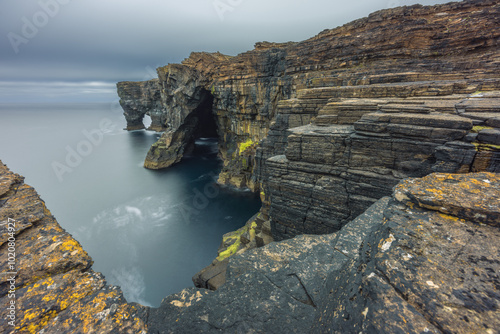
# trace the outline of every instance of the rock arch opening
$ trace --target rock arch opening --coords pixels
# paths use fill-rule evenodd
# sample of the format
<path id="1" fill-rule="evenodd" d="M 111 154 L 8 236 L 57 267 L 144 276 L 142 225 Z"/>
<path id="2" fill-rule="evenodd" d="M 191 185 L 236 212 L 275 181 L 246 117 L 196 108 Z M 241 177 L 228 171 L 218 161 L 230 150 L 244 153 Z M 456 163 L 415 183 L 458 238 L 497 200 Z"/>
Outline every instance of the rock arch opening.
<path id="1" fill-rule="evenodd" d="M 180 97 L 176 102 L 171 104 L 170 112 L 167 122 L 167 130 L 163 133 L 161 138 L 151 148 L 146 158 L 144 166 L 151 169 L 159 169 L 168 167 L 181 161 L 182 157 L 193 152 L 196 140 L 202 138 L 220 138 L 217 123 L 216 116 L 213 110 L 214 97 L 210 92 L 202 88 L 187 98 L 184 96 Z M 183 99 L 182 104 L 178 103 L 181 98 Z"/>
<path id="2" fill-rule="evenodd" d="M 152 121 L 151 117 L 147 114 L 146 113 L 141 121 L 143 125 L 144 128 L 149 129 L 151 127 Z"/>

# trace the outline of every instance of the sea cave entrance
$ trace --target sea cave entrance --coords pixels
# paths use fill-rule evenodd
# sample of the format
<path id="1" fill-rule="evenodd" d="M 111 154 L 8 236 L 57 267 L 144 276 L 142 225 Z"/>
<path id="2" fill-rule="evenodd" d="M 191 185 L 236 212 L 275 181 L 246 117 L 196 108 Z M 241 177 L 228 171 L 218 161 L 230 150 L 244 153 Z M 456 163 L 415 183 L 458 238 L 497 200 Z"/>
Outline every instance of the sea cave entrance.
<path id="1" fill-rule="evenodd" d="M 202 92 L 205 96 L 199 106 L 194 110 L 190 116 L 196 119 L 196 124 L 190 140 L 190 146 L 195 152 L 193 153 L 208 153 L 206 152 L 197 152 L 206 149 L 202 142 L 215 142 L 218 144 L 220 140 L 220 133 L 216 117 L 216 115 L 213 110 L 214 96 L 209 92 L 205 90 Z"/>

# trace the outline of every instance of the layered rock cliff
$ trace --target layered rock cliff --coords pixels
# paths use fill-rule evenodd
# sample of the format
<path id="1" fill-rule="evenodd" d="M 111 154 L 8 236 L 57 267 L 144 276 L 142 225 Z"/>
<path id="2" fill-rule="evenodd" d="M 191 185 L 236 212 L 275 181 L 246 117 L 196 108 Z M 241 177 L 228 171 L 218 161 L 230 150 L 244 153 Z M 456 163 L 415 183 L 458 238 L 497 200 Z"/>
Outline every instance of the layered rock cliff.
<path id="1" fill-rule="evenodd" d="M 497 333 L 500 326 L 499 294 L 500 248 L 497 241 L 500 236 L 500 177 L 493 173 L 448 174 L 436 173 L 429 176 L 404 180 L 397 185 L 392 196 L 380 199 L 364 213 L 335 233 L 327 235 L 303 235 L 234 256 L 228 261 L 226 283 L 216 291 L 191 288 L 165 298 L 157 309 L 126 303 L 119 288 L 107 285 L 101 274 L 91 271 L 92 261 L 78 243 L 59 226 L 33 188 L 24 184 L 21 177 L 0 164 L 0 254 L 1 268 L 9 268 L 9 261 L 14 262 L 13 273 L 3 272 L 0 287 L 0 330 L 4 333 L 309 333 Z M 12 261 L 8 247 L 15 247 L 16 259 Z M 14 231 L 8 230 L 10 221 L 15 221 Z M 9 245 L 9 238 L 15 238 L 15 246 Z M 14 313 L 9 308 L 13 300 L 15 307 Z"/>
<path id="2" fill-rule="evenodd" d="M 332 233 L 353 219 L 381 197 L 389 195 L 393 186 L 406 177 L 423 176 L 433 172 L 499 171 L 499 155 L 500 47 L 499 3 L 483 0 L 424 7 L 419 5 L 380 11 L 335 29 L 327 30 L 308 40 L 297 43 L 257 43 L 254 50 L 232 57 L 219 54 L 194 53 L 181 64 L 172 64 L 158 70 L 160 87 L 151 90 L 159 89 L 166 122 L 166 132 L 148 153 L 145 166 L 153 168 L 165 167 L 179 161 L 198 133 L 196 128 L 200 114 L 214 118 L 224 165 L 218 182 L 261 191 L 264 204 L 262 215 L 271 222 L 274 239 L 280 240 L 304 233 Z M 118 83 L 121 101 L 134 101 L 124 87 L 141 86 L 145 83 Z M 138 115 L 126 119 L 132 124 Z"/>

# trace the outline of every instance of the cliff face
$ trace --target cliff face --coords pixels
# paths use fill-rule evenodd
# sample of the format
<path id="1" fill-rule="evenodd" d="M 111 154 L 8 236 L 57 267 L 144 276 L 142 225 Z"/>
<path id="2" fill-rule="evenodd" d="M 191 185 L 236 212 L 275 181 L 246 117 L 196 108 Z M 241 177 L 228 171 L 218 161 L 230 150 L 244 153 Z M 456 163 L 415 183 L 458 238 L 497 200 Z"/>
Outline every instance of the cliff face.
<path id="1" fill-rule="evenodd" d="M 224 163 L 224 168 L 220 176 L 220 182 L 257 190 L 258 186 L 253 171 L 255 163 L 255 149 L 260 140 L 266 136 L 275 112 L 278 101 L 291 96 L 291 82 L 283 82 L 285 49 L 288 44 L 258 43 L 257 49 L 232 58 L 218 53 L 194 53 L 181 64 L 171 64 L 157 70 L 159 77 L 159 93 L 164 112 L 165 133 L 149 152 L 144 163 L 147 168 L 165 168 L 179 161 L 196 137 L 200 137 L 207 133 L 219 137 L 219 151 Z M 144 83 L 120 82 L 117 86 L 121 101 L 135 101 L 135 97 L 129 93 L 140 90 Z M 127 117 L 129 106 L 125 114 L 130 128 L 134 128 L 135 120 L 142 117 L 148 110 L 136 108 L 137 112 Z M 157 96 L 157 87 L 153 87 L 150 96 Z M 200 116 L 206 121 L 200 123 Z"/>
<path id="2" fill-rule="evenodd" d="M 261 191 L 264 204 L 262 214 L 271 221 L 274 239 L 280 240 L 304 233 L 331 233 L 358 215 L 382 196 L 389 195 L 392 187 L 405 177 L 422 176 L 434 172 L 499 171 L 499 103 L 500 93 L 499 64 L 500 8 L 497 2 L 485 0 L 463 2 L 427 7 L 417 5 L 380 11 L 335 29 L 324 31 L 307 41 L 286 44 L 258 43 L 254 50 L 230 58 L 219 54 L 194 53 L 181 64 L 158 69 L 167 132 L 147 155 L 145 166 L 153 168 L 165 167 L 180 160 L 184 151 L 198 134 L 196 114 L 212 115 L 215 120 L 224 167 L 219 182 Z M 133 99 L 122 88 L 126 83 L 118 83 L 121 100 Z"/>
<path id="3" fill-rule="evenodd" d="M 183 62 L 158 69 L 159 80 L 118 83 L 118 90 L 130 130 L 141 129 L 145 113 L 153 117 L 152 129 L 166 131 L 148 154 L 145 165 L 150 168 L 163 168 L 179 161 L 197 136 L 218 135 L 224 166 L 219 182 L 261 189 L 265 207 L 244 230 L 226 237 L 223 254 L 235 253 L 234 241 L 262 247 L 226 258 L 220 253 L 220 266 L 201 272 L 199 285 L 217 285 L 217 291 L 192 288 L 166 298 L 157 310 L 127 303 L 117 287 L 108 286 L 102 276 L 91 269 L 92 260 L 79 244 L 59 226 L 35 191 L 0 162 L 0 264 L 16 273 L 2 275 L 0 286 L 0 328 L 2 332 L 89 333 L 211 333 L 229 332 L 296 333 L 396 332 L 467 333 L 476 332 L 495 333 L 500 326 L 499 295 L 500 146 L 499 3 L 485 0 L 426 7 L 414 6 L 381 11 L 336 29 L 328 30 L 305 42 L 284 44 L 258 43 L 255 50 L 234 57 L 196 52 Z M 257 235 L 270 228 L 276 241 L 265 246 L 264 237 Z M 12 301 L 16 304 L 14 326 L 9 325 Z M 15 238 L 15 267 L 9 250 Z"/>
<path id="4" fill-rule="evenodd" d="M 305 233 L 332 233 L 357 216 L 378 199 L 391 193 L 391 188 L 404 178 L 426 175 L 433 172 L 499 171 L 499 139 L 485 140 L 483 131 L 499 132 L 494 126 L 499 114 L 499 50 L 498 3 L 485 1 L 455 3 L 430 7 L 413 6 L 378 12 L 337 29 L 325 31 L 314 38 L 291 47 L 289 53 L 299 56 L 289 58 L 288 75 L 293 76 L 298 85 L 294 98 L 279 102 L 275 121 L 257 154 L 259 179 L 263 179 L 275 241 Z"/>
<path id="5" fill-rule="evenodd" d="M 194 137 L 195 133 L 203 137 L 203 130 L 209 130 L 202 128 L 208 124 L 202 121 L 207 119 L 213 123 L 213 119 L 211 113 L 211 107 L 212 99 L 210 95 L 204 88 L 204 78 L 196 71 L 184 66 L 175 64 L 158 69 L 159 79 L 159 95 L 161 98 L 161 104 L 167 112 L 163 114 L 164 120 L 163 126 L 165 126 L 166 130 L 158 141 L 151 148 L 146 158 L 144 166 L 147 168 L 156 169 L 168 167 L 180 161 L 184 153 L 189 151 L 194 142 Z"/>
<path id="6" fill-rule="evenodd" d="M 476 97 L 472 95 L 455 94 L 445 97 L 378 98 L 369 90 L 356 99 L 350 98 L 328 103 L 313 123 L 305 126 L 290 129 L 285 154 L 270 158 L 267 162 L 266 178 L 270 200 L 270 213 L 275 241 L 305 233 L 329 233 L 337 230 L 348 221 L 352 220 L 378 199 L 391 193 L 393 186 L 405 177 L 419 177 L 434 172 L 464 173 L 478 171 L 500 172 L 499 139 L 487 138 L 486 133 L 500 133 L 498 128 L 488 127 L 487 122 L 492 122 L 500 114 L 490 113 L 500 111 L 500 95 L 496 92 L 483 92 Z M 469 82 L 463 89 L 479 91 L 486 83 L 474 84 Z M 410 85 L 406 84 L 396 86 L 408 90 Z M 352 124 L 352 118 L 360 118 Z"/>
<path id="7" fill-rule="evenodd" d="M 143 119 L 146 114 L 150 116 L 152 121 L 151 125 L 149 129 L 156 131 L 163 131 L 165 128 L 165 116 L 166 112 L 161 103 L 159 81 L 156 79 L 150 81 L 140 82 L 123 82 L 118 85 L 118 94 L 121 98 L 120 103 L 124 111 L 124 115 L 127 122 L 127 130 L 131 131 L 144 129 Z"/>

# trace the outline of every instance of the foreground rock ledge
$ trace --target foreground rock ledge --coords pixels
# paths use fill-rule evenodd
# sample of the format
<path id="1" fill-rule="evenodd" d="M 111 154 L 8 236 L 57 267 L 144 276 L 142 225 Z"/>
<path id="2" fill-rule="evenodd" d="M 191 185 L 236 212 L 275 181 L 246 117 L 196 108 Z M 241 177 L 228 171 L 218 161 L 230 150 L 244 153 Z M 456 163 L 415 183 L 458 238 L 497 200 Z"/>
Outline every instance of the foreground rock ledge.
<path id="1" fill-rule="evenodd" d="M 416 333 L 495 333 L 500 326 L 499 291 L 500 253 L 498 219 L 500 212 L 500 175 L 491 173 L 461 174 L 433 174 L 420 179 L 406 179 L 396 187 L 393 196 L 381 199 L 360 216 L 334 234 L 318 236 L 305 235 L 249 251 L 231 258 L 227 266 L 226 283 L 216 291 L 191 288 L 165 298 L 159 308 L 153 309 L 126 302 L 119 288 L 107 285 L 103 277 L 91 269 L 92 260 L 77 242 L 59 226 L 33 188 L 24 184 L 22 177 L 11 172 L 0 162 L 0 253 L 1 269 L 7 268 L 7 219 L 16 219 L 17 274 L 16 281 L 16 330 L 8 324 L 9 284 L 4 274 L 0 285 L 0 332 L 5 333 L 321 333 Z"/>

